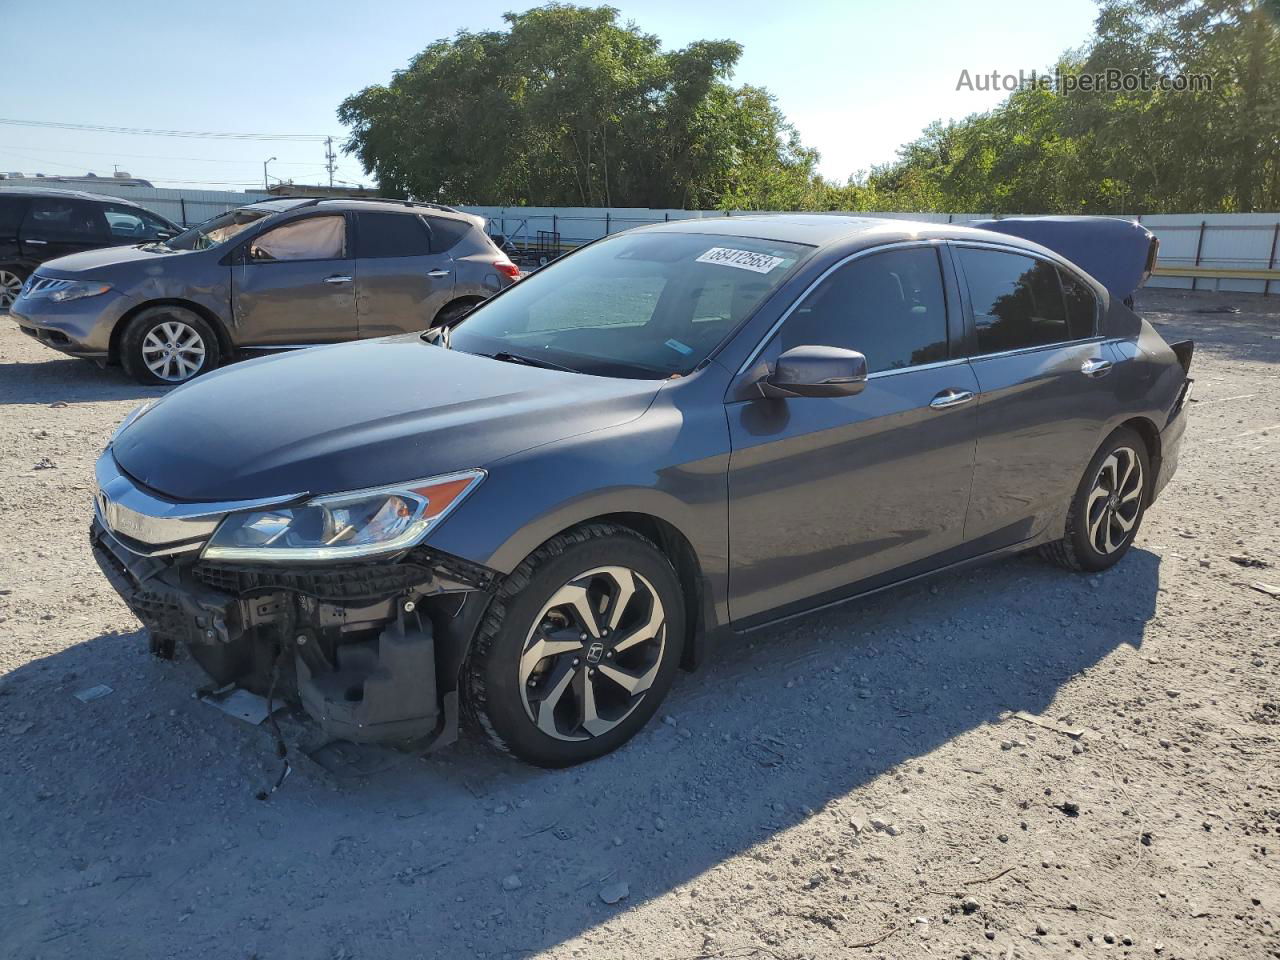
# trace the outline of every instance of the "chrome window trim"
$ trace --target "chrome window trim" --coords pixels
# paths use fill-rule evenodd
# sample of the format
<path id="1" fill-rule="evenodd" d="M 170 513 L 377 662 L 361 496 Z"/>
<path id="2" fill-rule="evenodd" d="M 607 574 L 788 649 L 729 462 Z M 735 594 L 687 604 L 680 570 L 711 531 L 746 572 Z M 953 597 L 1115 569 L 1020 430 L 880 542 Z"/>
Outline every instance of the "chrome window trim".
<path id="1" fill-rule="evenodd" d="M 100 523 L 115 539 L 132 552 L 147 556 L 153 556 L 199 549 L 228 513 L 280 505 L 306 499 L 306 492 L 244 501 L 199 502 L 178 502 L 157 496 L 141 488 L 120 469 L 109 447 L 99 458 L 95 466 L 94 512 Z M 133 543 L 157 549 L 141 552 Z"/>
<path id="2" fill-rule="evenodd" d="M 1006 357 L 1083 345 L 1091 343 L 1104 343 L 1114 339 L 1103 336 L 1095 336 L 1087 338 L 1067 341 L 1057 341 L 1047 344 L 1043 344 L 992 353 L 980 354 L 974 354 L 965 359 L 975 362 Z"/>
<path id="3" fill-rule="evenodd" d="M 876 379 L 925 370 L 937 369 L 969 363 L 969 358 L 965 357 L 958 358 L 950 358 L 946 360 L 878 371 L 868 374 L 867 380 Z"/>
<path id="4" fill-rule="evenodd" d="M 932 247 L 936 249 L 946 242 L 941 239 L 922 239 L 918 240 L 897 241 L 865 248 L 843 258 L 831 266 L 821 274 L 793 300 L 791 304 L 765 334 L 740 367 L 735 376 L 742 376 L 750 369 L 768 344 L 799 305 L 829 276 L 838 269 L 851 262 L 866 256 L 897 249 L 920 247 Z M 939 263 L 939 278 L 945 290 L 945 276 Z M 901 369 L 902 371 L 920 369 L 915 366 Z"/>

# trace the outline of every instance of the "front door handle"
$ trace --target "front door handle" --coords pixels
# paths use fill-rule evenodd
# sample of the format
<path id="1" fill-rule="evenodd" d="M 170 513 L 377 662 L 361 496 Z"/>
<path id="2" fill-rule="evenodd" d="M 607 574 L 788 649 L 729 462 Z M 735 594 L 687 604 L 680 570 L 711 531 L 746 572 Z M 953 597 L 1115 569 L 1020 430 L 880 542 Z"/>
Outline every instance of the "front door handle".
<path id="1" fill-rule="evenodd" d="M 353 276 L 335 275 L 325 278 L 324 282 L 331 284 L 338 284 L 349 283 L 353 281 Z"/>
<path id="2" fill-rule="evenodd" d="M 1097 358 L 1092 358 L 1084 362 L 1081 367 L 1081 372 L 1085 375 L 1092 378 L 1100 377 L 1105 375 L 1112 369 L 1112 362 L 1108 360 Z"/>
<path id="3" fill-rule="evenodd" d="M 39 239 L 27 238 L 21 242 L 28 244 L 35 245 L 47 245 L 48 241 Z"/>
<path id="4" fill-rule="evenodd" d="M 438 279 L 447 277 L 451 274 L 449 270 L 441 269 L 430 270 L 426 275 L 429 278 Z"/>
<path id="5" fill-rule="evenodd" d="M 970 391 L 950 389 L 940 393 L 931 400 L 930 407 L 934 409 L 945 409 L 961 405 L 970 401 L 974 398 L 974 394 Z"/>

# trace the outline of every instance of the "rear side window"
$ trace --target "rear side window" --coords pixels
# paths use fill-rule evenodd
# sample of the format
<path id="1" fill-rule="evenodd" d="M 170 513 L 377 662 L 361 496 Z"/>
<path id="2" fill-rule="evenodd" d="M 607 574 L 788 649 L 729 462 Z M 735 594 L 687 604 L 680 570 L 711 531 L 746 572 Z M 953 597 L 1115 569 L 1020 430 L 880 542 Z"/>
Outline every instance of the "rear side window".
<path id="1" fill-rule="evenodd" d="M 395 258 L 428 255 L 431 251 L 430 238 L 427 230 L 418 216 L 411 214 L 376 212 L 360 212 L 358 218 L 357 257 L 362 258 Z"/>
<path id="2" fill-rule="evenodd" d="M 869 372 L 899 369 L 944 360 L 948 355 L 947 326 L 945 298 L 937 252 L 933 247 L 886 251 L 854 260 L 832 273 L 803 301 L 782 326 L 780 350 L 801 346 L 832 346 L 859 351 L 866 357 Z"/>
<path id="3" fill-rule="evenodd" d="M 110 232 L 114 238 L 125 240 L 151 240 L 173 235 L 173 229 L 157 217 L 142 209 L 114 204 L 105 204 L 103 208 Z"/>
<path id="4" fill-rule="evenodd" d="M 12 239 L 17 236 L 19 226 L 22 220 L 26 199 L 19 197 L 6 197 L 0 194 L 0 238 Z"/>
<path id="5" fill-rule="evenodd" d="M 21 229 L 24 237 L 60 242 L 107 242 L 109 236 L 105 219 L 98 205 L 81 200 L 50 197 L 32 197 Z"/>
<path id="6" fill-rule="evenodd" d="M 1059 268 L 1066 306 L 1068 329 L 1071 339 L 1082 339 L 1094 336 L 1098 309 L 1096 297 L 1091 289 L 1083 282 L 1067 271 Z"/>
<path id="7" fill-rule="evenodd" d="M 994 353 L 1074 340 L 1069 330 L 1064 299 L 1057 269 L 1052 264 L 1027 256 L 995 251 L 961 247 L 957 251 L 971 295 L 980 353 Z"/>
<path id="8" fill-rule="evenodd" d="M 432 235 L 432 252 L 439 253 L 446 252 L 458 244 L 473 228 L 466 222 L 438 217 L 423 217 L 430 226 Z"/>

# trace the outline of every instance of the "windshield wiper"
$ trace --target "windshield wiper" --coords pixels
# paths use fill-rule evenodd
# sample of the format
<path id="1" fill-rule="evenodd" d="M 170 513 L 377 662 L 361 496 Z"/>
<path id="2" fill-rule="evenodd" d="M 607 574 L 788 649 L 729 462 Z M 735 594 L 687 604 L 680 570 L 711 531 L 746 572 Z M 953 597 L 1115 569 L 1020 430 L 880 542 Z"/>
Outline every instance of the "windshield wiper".
<path id="1" fill-rule="evenodd" d="M 503 351 L 491 355 L 492 359 L 559 371 L 577 373 L 574 369 L 545 359 L 526 356 Z"/>

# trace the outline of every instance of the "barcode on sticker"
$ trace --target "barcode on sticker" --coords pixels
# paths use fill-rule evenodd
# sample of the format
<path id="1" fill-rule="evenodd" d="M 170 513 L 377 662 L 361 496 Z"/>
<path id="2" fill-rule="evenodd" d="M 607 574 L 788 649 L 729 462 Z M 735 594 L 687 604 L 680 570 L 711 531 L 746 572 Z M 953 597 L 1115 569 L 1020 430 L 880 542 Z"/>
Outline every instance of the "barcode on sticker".
<path id="1" fill-rule="evenodd" d="M 785 258 L 744 250 L 720 247 L 713 247 L 696 258 L 696 262 L 716 264 L 744 269 L 759 273 L 767 273 L 783 263 Z"/>

